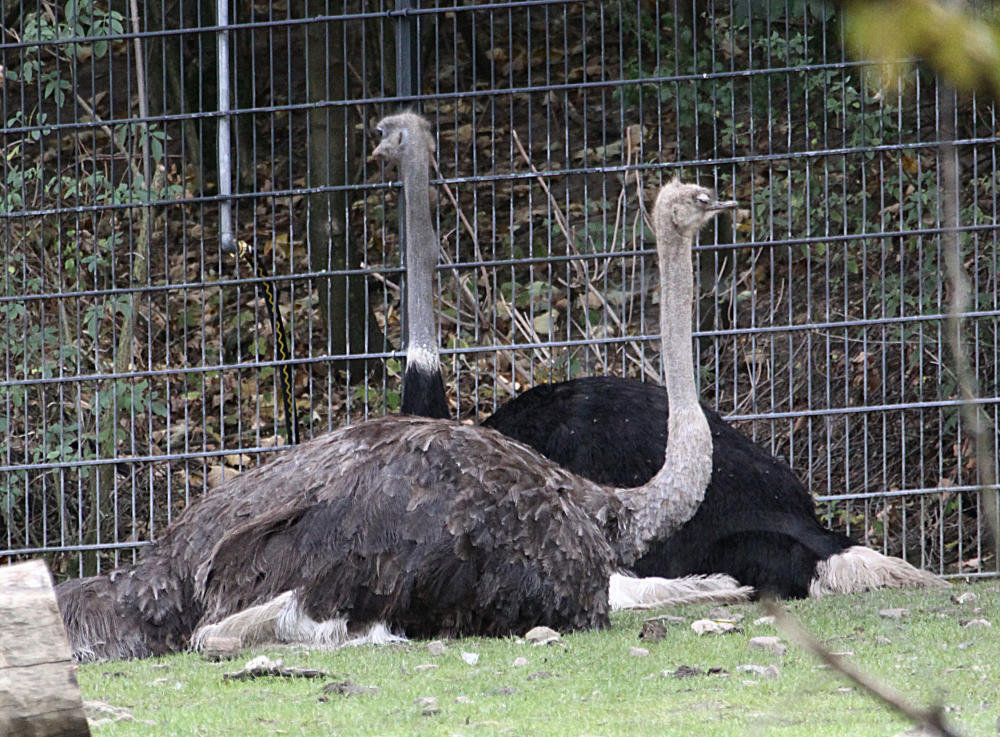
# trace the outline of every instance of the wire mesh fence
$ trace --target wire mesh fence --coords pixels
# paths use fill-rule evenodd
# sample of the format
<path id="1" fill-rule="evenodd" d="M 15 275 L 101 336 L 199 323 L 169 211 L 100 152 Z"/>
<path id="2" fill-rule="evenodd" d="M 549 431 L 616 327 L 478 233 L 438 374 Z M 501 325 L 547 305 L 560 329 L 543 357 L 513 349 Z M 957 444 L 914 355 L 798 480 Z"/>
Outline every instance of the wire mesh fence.
<path id="1" fill-rule="evenodd" d="M 97 3 L 6 0 L 0 8 L 3 257 L 0 493 L 1 557 L 45 554 L 57 572 L 79 575 L 132 559 L 190 500 L 228 476 L 265 461 L 284 441 L 277 373 L 291 366 L 303 437 L 399 409 L 402 268 L 394 175 L 371 160 L 373 119 L 407 105 L 431 120 L 437 139 L 434 218 L 442 243 L 437 279 L 439 334 L 454 417 L 480 420 L 515 393 L 541 382 L 602 373 L 658 381 L 656 273 L 646 206 L 657 184 L 677 175 L 707 184 L 742 202 L 736 216 L 703 233 L 697 253 L 699 378 L 703 398 L 794 469 L 813 492 L 823 521 L 877 548 L 946 575 L 989 575 L 996 572 L 969 433 L 959 418 L 957 385 L 946 348 L 939 154 L 943 88 L 918 68 L 898 90 L 871 82 L 864 64 L 845 55 L 838 22 L 822 4 L 626 2 L 500 2 L 468 7 L 299 0 L 230 4 L 223 24 L 211 4 L 183 0 Z M 994 442 L 998 411 L 997 116 L 991 103 L 959 96 L 954 121 L 963 186 L 958 194 L 963 262 L 973 283 L 964 332 Z M 276 350 L 258 273 L 225 250 L 227 224 L 267 270 L 291 338 L 287 356 Z M 232 162 L 231 178 L 219 179 L 220 152 Z M 220 117 L 232 127 L 228 145 L 216 135 Z"/>

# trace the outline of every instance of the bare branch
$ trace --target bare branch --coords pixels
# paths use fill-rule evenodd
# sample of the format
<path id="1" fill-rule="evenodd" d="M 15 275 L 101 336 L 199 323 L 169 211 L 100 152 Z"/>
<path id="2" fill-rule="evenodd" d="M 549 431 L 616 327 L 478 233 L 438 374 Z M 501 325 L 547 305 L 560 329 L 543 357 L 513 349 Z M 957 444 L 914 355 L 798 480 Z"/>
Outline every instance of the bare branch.
<path id="1" fill-rule="evenodd" d="M 774 617 L 776 626 L 791 640 L 814 655 L 824 663 L 890 707 L 930 733 L 939 737 L 961 737 L 960 733 L 949 727 L 944 721 L 944 711 L 942 705 L 933 705 L 924 709 L 912 704 L 899 692 L 860 670 L 850 662 L 833 653 L 807 631 L 789 614 L 787 610 L 772 599 L 764 599 L 761 603 L 767 614 Z"/>
<path id="2" fill-rule="evenodd" d="M 954 367 L 961 403 L 959 407 L 963 425 L 968 428 L 973 438 L 975 458 L 983 510 L 992 544 L 994 564 L 1000 571 L 1000 537 L 998 533 L 998 508 L 996 484 L 996 471 L 991 450 L 993 436 L 987 432 L 988 423 L 983 420 L 983 411 L 974 403 L 979 394 L 978 382 L 971 368 L 969 358 L 961 335 L 963 316 L 969 309 L 970 297 L 970 282 L 963 265 L 959 232 L 958 202 L 960 166 L 954 142 L 955 129 L 955 91 L 946 85 L 940 85 L 939 90 L 941 116 L 939 152 L 941 177 L 940 193 L 945 268 L 949 289 L 949 300 L 946 336 L 954 361 Z"/>

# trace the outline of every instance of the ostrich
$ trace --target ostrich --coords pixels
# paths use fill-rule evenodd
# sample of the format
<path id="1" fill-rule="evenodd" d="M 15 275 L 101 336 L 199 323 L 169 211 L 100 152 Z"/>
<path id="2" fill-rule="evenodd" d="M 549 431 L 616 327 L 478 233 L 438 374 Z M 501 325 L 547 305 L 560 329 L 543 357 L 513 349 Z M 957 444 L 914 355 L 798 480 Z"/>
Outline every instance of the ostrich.
<path id="1" fill-rule="evenodd" d="M 702 406 L 713 436 L 713 473 L 705 498 L 694 517 L 676 532 L 653 541 L 632 569 L 637 575 L 673 577 L 703 573 L 725 573 L 760 591 L 783 597 L 800 597 L 857 592 L 881 587 L 944 586 L 947 582 L 896 557 L 886 556 L 824 526 L 817 520 L 811 495 L 786 464 L 766 452 L 707 407 Z M 482 424 L 530 446 L 567 469 L 600 483 L 626 486 L 644 483 L 659 469 L 668 435 L 664 430 L 669 398 L 663 387 L 628 379 L 589 377 L 535 387 L 507 403 Z"/>
<path id="2" fill-rule="evenodd" d="M 676 577 L 696 574 L 727 573 L 748 586 L 784 597 L 856 592 L 870 588 L 944 584 L 943 580 L 898 558 L 883 555 L 819 524 L 811 495 L 787 465 L 767 453 L 708 407 L 702 406 L 713 435 L 713 475 L 705 499 L 695 516 L 673 535 L 657 539 L 633 568 L 638 575 Z M 610 377 L 591 377 L 538 386 L 511 400 L 482 423 L 531 447 L 568 470 L 602 484 L 628 487 L 647 483 L 663 464 L 667 422 L 667 393 L 663 387 L 632 380 Z M 408 114 L 386 118 L 383 141 L 375 151 L 399 166 L 406 204 L 408 352 L 403 394 L 403 412 L 428 417 L 448 416 L 433 322 L 432 273 L 438 241 L 431 224 L 428 200 L 428 158 L 435 148 L 427 121 L 418 115 Z"/>
<path id="3" fill-rule="evenodd" d="M 383 418 L 330 433 L 232 481 L 220 493 L 234 498 L 265 485 L 277 500 L 272 509 L 227 532 L 197 574 L 196 589 L 205 611 L 195 638 L 196 645 L 215 635 L 239 636 L 245 642 L 258 637 L 331 646 L 382 639 L 399 630 L 410 636 L 507 635 L 537 624 L 574 629 L 606 626 L 610 605 L 630 584 L 614 570 L 641 557 L 650 541 L 674 531 L 695 513 L 711 474 L 711 434 L 695 392 L 691 349 L 692 241 L 703 224 L 736 203 L 717 201 L 708 189 L 675 181 L 661 188 L 654 210 L 662 296 L 661 329 L 666 385 L 673 407 L 663 465 L 648 484 L 632 489 L 605 487 L 574 475 L 496 431 L 449 421 L 404 416 Z M 383 135 L 390 141 L 406 139 L 389 121 L 383 121 Z M 677 599 L 674 583 L 660 579 L 662 600 Z M 717 581 L 723 597 L 733 594 L 732 582 L 727 578 Z"/>
<path id="4" fill-rule="evenodd" d="M 663 319 L 666 340 L 682 347 L 665 359 L 676 409 L 663 471 L 638 490 L 609 489 L 574 476 L 500 433 L 454 422 L 410 417 L 384 418 L 333 432 L 292 449 L 275 461 L 224 484 L 186 508 L 136 565 L 102 576 L 65 582 L 56 591 L 75 655 L 79 660 L 141 657 L 185 648 L 197 624 L 200 636 L 238 632 L 246 645 L 264 638 L 330 644 L 391 639 L 387 625 L 411 635 L 512 633 L 537 623 L 572 628 L 603 626 L 612 602 L 633 598 L 637 583 L 613 571 L 641 555 L 650 539 L 675 528 L 695 512 L 710 472 L 711 439 L 694 397 L 690 350 L 691 240 L 702 223 L 733 203 L 717 203 L 704 189 L 676 184 L 665 188 L 657 207 L 665 308 L 672 305 L 680 326 Z M 746 595 L 727 577 L 712 577 L 695 582 L 641 581 L 665 603 L 694 600 L 736 600 Z"/>
<path id="5" fill-rule="evenodd" d="M 93 660 L 144 657 L 182 649 L 203 612 L 194 595 L 194 574 L 226 530 L 270 509 L 273 499 L 266 486 L 244 489 L 241 497 L 210 492 L 187 508 L 135 565 L 116 570 L 108 575 L 65 581 L 56 587 L 59 604 L 77 660 Z M 440 372 L 432 312 L 432 280 L 438 245 L 431 225 L 428 198 L 428 160 L 434 145 L 426 122 L 418 116 L 408 116 L 406 130 L 395 127 L 373 154 L 398 164 L 403 177 L 407 206 L 406 241 L 410 245 L 406 266 L 408 313 L 415 317 L 407 323 L 407 371 L 405 376 L 403 410 L 410 414 L 442 418 L 447 417 L 447 404 Z"/>

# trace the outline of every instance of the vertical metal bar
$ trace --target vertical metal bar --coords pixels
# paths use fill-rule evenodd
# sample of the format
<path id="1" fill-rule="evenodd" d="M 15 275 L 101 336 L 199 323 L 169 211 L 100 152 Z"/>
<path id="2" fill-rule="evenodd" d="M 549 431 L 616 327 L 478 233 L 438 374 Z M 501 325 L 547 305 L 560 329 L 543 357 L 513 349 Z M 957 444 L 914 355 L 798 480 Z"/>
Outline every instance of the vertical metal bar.
<path id="1" fill-rule="evenodd" d="M 236 253 L 236 242 L 233 234 L 232 215 L 232 182 L 230 97 L 229 10 L 228 0 L 217 0 L 216 9 L 218 29 L 216 33 L 217 43 L 217 80 L 218 96 L 217 155 L 219 203 L 219 234 L 221 249 L 227 253 Z"/>
<path id="2" fill-rule="evenodd" d="M 418 54 L 419 42 L 417 17 L 407 11 L 417 7 L 419 3 L 412 0 L 397 0 L 397 9 L 395 27 L 396 49 L 396 92 L 398 97 L 412 97 L 418 95 L 419 83 L 419 58 Z M 419 112 L 419 102 L 416 106 Z"/>

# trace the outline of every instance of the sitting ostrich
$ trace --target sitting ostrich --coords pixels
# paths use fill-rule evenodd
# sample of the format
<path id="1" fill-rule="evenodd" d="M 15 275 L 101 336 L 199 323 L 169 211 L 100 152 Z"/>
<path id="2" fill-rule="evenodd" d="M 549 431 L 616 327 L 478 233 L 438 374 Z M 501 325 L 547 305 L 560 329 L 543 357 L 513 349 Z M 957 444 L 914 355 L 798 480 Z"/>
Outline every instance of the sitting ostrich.
<path id="1" fill-rule="evenodd" d="M 676 577 L 697 574 L 726 573 L 749 586 L 783 597 L 847 593 L 882 587 L 945 585 L 943 580 L 896 557 L 885 556 L 825 527 L 817 520 L 812 496 L 787 465 L 766 452 L 707 406 L 702 406 L 713 436 L 713 472 L 705 499 L 695 516 L 675 533 L 652 541 L 646 554 L 633 567 L 638 575 Z M 482 424 L 530 446 L 568 470 L 602 484 L 625 487 L 646 484 L 663 465 L 668 411 L 667 391 L 661 386 L 616 377 L 590 377 L 534 387 L 507 403 Z M 399 165 L 406 205 L 408 351 L 403 393 L 403 412 L 420 416 L 446 418 L 448 414 L 434 327 L 432 279 L 438 240 L 432 226 L 427 194 L 429 186 L 428 158 L 435 148 L 427 121 L 416 114 L 392 117 L 394 128 L 404 132 L 401 143 L 387 157 Z"/>
<path id="2" fill-rule="evenodd" d="M 76 656 L 81 659 L 139 657 L 182 649 L 198 623 L 203 635 L 237 632 L 247 642 L 259 637 L 333 645 L 384 638 L 387 627 L 411 634 L 509 634 L 539 623 L 571 629 L 606 625 L 610 599 L 631 597 L 635 584 L 613 571 L 642 555 L 649 541 L 685 522 L 697 509 L 710 473 L 711 439 L 694 395 L 690 348 L 691 242 L 701 224 L 733 204 L 716 202 L 703 188 L 673 184 L 663 189 L 656 210 L 664 297 L 663 344 L 680 346 L 664 359 L 675 408 L 664 468 L 643 488 L 626 490 L 603 487 L 568 473 L 520 444 L 493 431 L 452 422 L 408 417 L 384 418 L 323 435 L 215 489 L 185 509 L 136 565 L 103 576 L 66 582 L 58 586 L 59 603 Z M 663 603 L 696 599 L 730 600 L 744 595 L 727 577 L 715 577 L 691 589 L 689 582 L 651 581 Z M 386 124 L 382 141 L 402 142 L 405 132 Z"/>
<path id="3" fill-rule="evenodd" d="M 396 630 L 414 636 L 508 635 L 538 624 L 571 629 L 606 626 L 610 600 L 630 595 L 631 579 L 613 573 L 643 555 L 650 541 L 671 533 L 696 512 L 711 473 L 712 436 L 695 391 L 691 349 L 692 241 L 707 221 L 736 203 L 718 201 L 708 189 L 675 181 L 661 188 L 654 211 L 662 300 L 660 321 L 665 381 L 673 408 L 663 466 L 646 485 L 630 489 L 601 486 L 565 471 L 525 446 L 492 430 L 449 421 L 405 416 L 382 418 L 324 435 L 222 487 L 216 495 L 238 498 L 265 486 L 276 501 L 271 509 L 225 533 L 197 574 L 196 595 L 205 608 L 196 644 L 214 636 L 238 636 L 244 643 L 260 638 L 330 646 L 383 639 Z M 411 128 L 383 120 L 381 153 L 406 142 Z M 685 597 L 687 583 L 659 580 L 662 602 Z M 732 598 L 733 584 L 723 577 L 720 598 Z"/>

